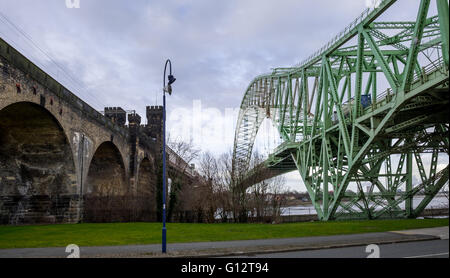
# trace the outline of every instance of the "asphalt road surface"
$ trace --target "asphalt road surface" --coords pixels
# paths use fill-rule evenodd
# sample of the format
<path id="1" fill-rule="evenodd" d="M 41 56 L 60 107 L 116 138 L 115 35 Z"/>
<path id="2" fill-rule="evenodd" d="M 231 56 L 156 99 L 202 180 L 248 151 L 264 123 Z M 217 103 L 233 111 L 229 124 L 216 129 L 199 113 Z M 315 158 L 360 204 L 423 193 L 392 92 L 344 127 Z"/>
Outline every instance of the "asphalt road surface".
<path id="1" fill-rule="evenodd" d="M 449 258 L 449 239 L 444 240 L 435 240 L 399 243 L 377 245 L 379 246 L 379 258 Z M 234 257 L 237 258 L 364 258 L 377 255 L 377 247 L 371 246 L 358 246 L 356 247 L 335 248 L 305 251 L 298 251 L 278 253 L 259 254 L 253 255 Z"/>
<path id="2" fill-rule="evenodd" d="M 80 257 L 84 258 L 93 257 L 121 257 L 125 258 L 142 257 L 194 257 L 198 256 L 225 257 L 239 256 L 237 257 L 300 258 L 308 257 L 317 258 L 343 258 L 366 257 L 371 254 L 377 255 L 376 248 L 366 253 L 366 245 L 370 243 L 378 243 L 381 257 L 444 256 L 448 258 L 449 230 L 448 226 L 432 228 L 373 233 L 342 235 L 271 239 L 247 240 L 211 242 L 174 243 L 168 244 L 169 254 L 161 254 L 161 244 L 113 246 L 80 246 Z M 46 248 L 34 248 L 0 249 L 0 258 L 18 258 L 67 257 L 66 247 L 48 247 Z M 303 250 L 311 249 L 311 251 L 294 251 L 292 250 Z M 249 254 L 260 254 L 255 256 Z"/>

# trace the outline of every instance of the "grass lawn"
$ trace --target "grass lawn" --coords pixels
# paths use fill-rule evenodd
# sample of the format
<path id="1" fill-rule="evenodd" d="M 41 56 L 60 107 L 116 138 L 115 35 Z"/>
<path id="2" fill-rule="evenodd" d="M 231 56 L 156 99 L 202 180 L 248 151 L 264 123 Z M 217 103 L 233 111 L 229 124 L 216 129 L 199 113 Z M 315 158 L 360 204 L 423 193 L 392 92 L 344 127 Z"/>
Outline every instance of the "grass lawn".
<path id="1" fill-rule="evenodd" d="M 312 222 L 281 224 L 207 224 L 167 223 L 167 243 L 240 240 L 296 237 L 332 235 L 388 231 L 445 226 L 449 226 L 449 218 L 445 219 L 415 219 L 393 220 L 351 221 L 321 222 Z M 128 245 L 161 243 L 161 223 L 84 223 L 78 224 L 40 225 L 28 226 L 0 226 L 0 248 L 53 247 L 67 246 L 69 244 L 75 244 L 83 246 Z"/>

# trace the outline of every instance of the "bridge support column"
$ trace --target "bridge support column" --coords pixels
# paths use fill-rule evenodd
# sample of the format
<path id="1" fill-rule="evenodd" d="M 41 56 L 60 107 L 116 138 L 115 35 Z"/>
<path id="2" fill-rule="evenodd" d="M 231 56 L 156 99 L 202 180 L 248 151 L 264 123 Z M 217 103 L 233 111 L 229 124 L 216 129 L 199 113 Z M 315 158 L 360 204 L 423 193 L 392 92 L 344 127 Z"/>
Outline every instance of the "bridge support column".
<path id="1" fill-rule="evenodd" d="M 323 205 L 323 219 L 321 220 L 328 220 L 328 212 L 329 200 L 328 183 L 329 179 L 328 168 L 328 158 L 326 155 L 326 146 L 324 142 L 322 151 L 323 153 L 323 201 L 322 199 Z"/>
<path id="2" fill-rule="evenodd" d="M 449 6 L 447 2 L 447 0 L 436 0 L 439 19 L 439 24 L 441 33 L 442 45 L 442 53 L 444 60 L 445 65 L 449 68 Z"/>
<path id="3" fill-rule="evenodd" d="M 407 174 L 406 183 L 405 194 L 411 194 L 412 188 L 412 152 L 408 152 L 407 155 Z M 412 217 L 413 211 L 413 197 L 412 195 L 408 196 L 408 197 L 405 202 L 405 209 L 407 217 Z"/>
<path id="4" fill-rule="evenodd" d="M 129 162 L 130 184 L 133 195 L 137 193 L 137 183 L 140 181 L 137 181 L 138 177 L 137 174 L 138 170 L 137 163 L 138 163 L 137 156 L 137 151 L 138 137 L 141 119 L 141 117 L 137 113 L 128 114 L 129 130 L 130 137 L 129 142 L 131 151 L 130 152 Z"/>

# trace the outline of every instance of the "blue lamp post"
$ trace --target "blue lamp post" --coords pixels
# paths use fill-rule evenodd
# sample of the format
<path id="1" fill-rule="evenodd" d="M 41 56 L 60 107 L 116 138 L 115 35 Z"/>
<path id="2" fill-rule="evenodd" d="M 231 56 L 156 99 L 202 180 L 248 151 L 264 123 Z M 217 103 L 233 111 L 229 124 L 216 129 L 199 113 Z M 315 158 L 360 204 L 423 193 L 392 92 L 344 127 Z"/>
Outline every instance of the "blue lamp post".
<path id="1" fill-rule="evenodd" d="M 162 240 L 162 252 L 166 254 L 166 109 L 165 92 L 169 93 L 170 96 L 172 92 L 171 84 L 175 83 L 176 78 L 172 75 L 172 71 L 171 60 L 167 59 L 164 70 L 163 83 L 163 213 L 163 217 Z M 168 84 L 166 87 L 166 80 L 165 82 L 166 74 L 166 69 L 168 64 L 170 65 L 170 69 L 168 79 Z"/>

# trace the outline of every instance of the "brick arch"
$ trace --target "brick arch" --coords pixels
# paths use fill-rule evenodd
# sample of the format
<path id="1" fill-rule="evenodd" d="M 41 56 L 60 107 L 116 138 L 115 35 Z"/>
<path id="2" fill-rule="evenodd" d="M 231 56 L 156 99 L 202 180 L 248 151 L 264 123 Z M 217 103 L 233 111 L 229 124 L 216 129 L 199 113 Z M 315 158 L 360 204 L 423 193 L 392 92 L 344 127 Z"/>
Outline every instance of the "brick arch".
<path id="1" fill-rule="evenodd" d="M 0 111 L 0 195 L 2 200 L 0 204 L 0 222 L 6 224 L 39 223 L 49 223 L 72 222 L 77 218 L 78 206 L 78 196 L 76 170 L 71 146 L 65 131 L 55 116 L 45 108 L 32 102 L 22 101 L 4 106 Z"/>

